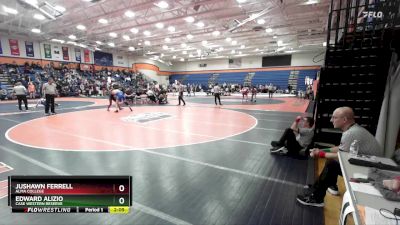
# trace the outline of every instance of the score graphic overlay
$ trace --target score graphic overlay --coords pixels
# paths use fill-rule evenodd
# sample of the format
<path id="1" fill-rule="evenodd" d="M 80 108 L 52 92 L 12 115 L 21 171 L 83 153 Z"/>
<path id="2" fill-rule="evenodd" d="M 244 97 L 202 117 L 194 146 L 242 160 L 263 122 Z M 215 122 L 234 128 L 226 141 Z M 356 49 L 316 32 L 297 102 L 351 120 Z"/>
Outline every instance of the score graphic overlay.
<path id="1" fill-rule="evenodd" d="M 129 208 L 132 204 L 132 176 L 9 176 L 8 204 L 14 213 L 129 213 Z"/>

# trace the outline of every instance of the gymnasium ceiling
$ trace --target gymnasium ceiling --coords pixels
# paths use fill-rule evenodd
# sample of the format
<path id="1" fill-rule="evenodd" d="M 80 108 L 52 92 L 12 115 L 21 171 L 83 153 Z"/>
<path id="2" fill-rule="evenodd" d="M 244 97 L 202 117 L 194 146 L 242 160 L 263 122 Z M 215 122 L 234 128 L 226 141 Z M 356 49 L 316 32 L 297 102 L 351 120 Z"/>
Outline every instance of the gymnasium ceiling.
<path id="1" fill-rule="evenodd" d="M 225 58 L 261 55 L 288 54 L 293 52 L 324 51 L 323 44 L 326 40 L 326 30 L 330 0 L 164 0 L 47 0 L 0 0 L 0 34 L 31 40 L 70 43 L 91 49 L 109 52 L 123 52 L 129 55 L 144 56 L 163 60 L 167 62 L 194 60 L 214 58 Z M 31 32 L 33 28 L 39 29 L 40 33 Z"/>

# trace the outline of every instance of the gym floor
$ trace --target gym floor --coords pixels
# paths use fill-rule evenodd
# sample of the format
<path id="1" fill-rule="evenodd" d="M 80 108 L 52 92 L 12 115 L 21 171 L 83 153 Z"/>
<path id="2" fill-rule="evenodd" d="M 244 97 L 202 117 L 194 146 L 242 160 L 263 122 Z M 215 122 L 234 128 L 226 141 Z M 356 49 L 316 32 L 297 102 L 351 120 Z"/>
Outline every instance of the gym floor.
<path id="1" fill-rule="evenodd" d="M 133 112 L 126 108 L 118 113 L 106 110 L 108 99 L 82 98 L 57 98 L 56 102 L 60 104 L 56 109 L 57 115 L 45 116 L 43 107 L 20 112 L 15 101 L 0 102 L 0 132 L 4 133 L 0 138 L 0 224 L 255 224 L 320 225 L 324 223 L 323 208 L 305 207 L 297 203 L 295 197 L 302 192 L 303 186 L 313 180 L 314 162 L 290 157 L 271 155 L 269 151 L 271 141 L 279 138 L 285 128 L 289 127 L 296 116 L 305 113 L 309 104 L 308 100 L 286 97 L 269 99 L 265 96 L 258 96 L 257 102 L 243 102 L 239 96 L 222 97 L 222 106 L 215 106 L 213 96 L 185 97 L 186 106 L 177 106 L 176 96 L 170 96 L 168 105 L 145 104 L 133 105 Z M 128 215 L 94 214 L 12 214 L 7 204 L 7 177 L 11 175 L 131 175 L 133 179 L 133 205 Z M 30 106 L 36 105 L 36 101 L 30 101 Z"/>

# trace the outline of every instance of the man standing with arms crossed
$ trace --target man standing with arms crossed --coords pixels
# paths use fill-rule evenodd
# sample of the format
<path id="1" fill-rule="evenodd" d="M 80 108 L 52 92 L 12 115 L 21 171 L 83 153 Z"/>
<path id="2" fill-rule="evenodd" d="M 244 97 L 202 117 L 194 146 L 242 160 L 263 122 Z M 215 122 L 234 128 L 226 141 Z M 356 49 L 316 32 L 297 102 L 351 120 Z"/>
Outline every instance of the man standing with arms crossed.
<path id="1" fill-rule="evenodd" d="M 46 101 L 45 108 L 45 113 L 48 117 L 49 113 L 49 107 L 51 110 L 51 114 L 56 114 L 55 109 L 54 111 L 55 105 L 55 97 L 57 93 L 56 84 L 54 83 L 54 79 L 51 77 L 50 77 L 47 83 L 44 84 L 42 88 L 42 93 L 45 97 Z"/>

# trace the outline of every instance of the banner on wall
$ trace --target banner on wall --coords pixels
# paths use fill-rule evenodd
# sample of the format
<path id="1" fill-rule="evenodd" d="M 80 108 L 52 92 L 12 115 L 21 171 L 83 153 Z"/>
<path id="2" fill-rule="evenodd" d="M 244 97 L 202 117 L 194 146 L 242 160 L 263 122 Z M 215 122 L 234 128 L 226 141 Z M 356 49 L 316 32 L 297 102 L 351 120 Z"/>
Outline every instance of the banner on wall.
<path id="1" fill-rule="evenodd" d="M 90 61 L 90 56 L 89 55 L 90 51 L 86 49 L 84 51 L 84 61 L 85 63 L 89 63 Z"/>
<path id="2" fill-rule="evenodd" d="M 10 47 L 11 55 L 19 56 L 20 54 L 19 49 L 18 40 L 14 39 L 9 39 L 9 43 Z"/>
<path id="3" fill-rule="evenodd" d="M 49 44 L 44 44 L 45 59 L 46 58 L 52 58 L 51 53 L 51 45 Z"/>
<path id="4" fill-rule="evenodd" d="M 229 59 L 228 64 L 230 69 L 231 68 L 240 68 L 242 64 L 242 62 L 241 58 L 236 58 L 234 59 Z"/>
<path id="5" fill-rule="evenodd" d="M 69 60 L 68 47 L 62 47 L 63 59 L 65 60 Z"/>
<path id="6" fill-rule="evenodd" d="M 61 48 L 60 50 L 59 46 L 55 45 L 53 46 L 54 50 L 53 49 L 54 57 L 53 55 L 54 59 L 61 60 Z"/>
<path id="7" fill-rule="evenodd" d="M 81 62 L 81 52 L 79 48 L 75 48 L 75 57 L 76 61 Z"/>
<path id="8" fill-rule="evenodd" d="M 92 71 L 93 69 L 93 65 L 84 64 L 80 64 L 80 69 L 83 71 Z"/>
<path id="9" fill-rule="evenodd" d="M 1 39 L 0 42 L 0 54 L 3 54 L 2 50 Z"/>
<path id="10" fill-rule="evenodd" d="M 33 42 L 29 42 L 25 41 L 26 55 L 28 57 L 34 57 L 34 53 Z"/>
<path id="11" fill-rule="evenodd" d="M 96 51 L 94 53 L 94 61 L 96 65 L 105 66 L 113 66 L 113 58 L 112 54 L 104 52 Z"/>

